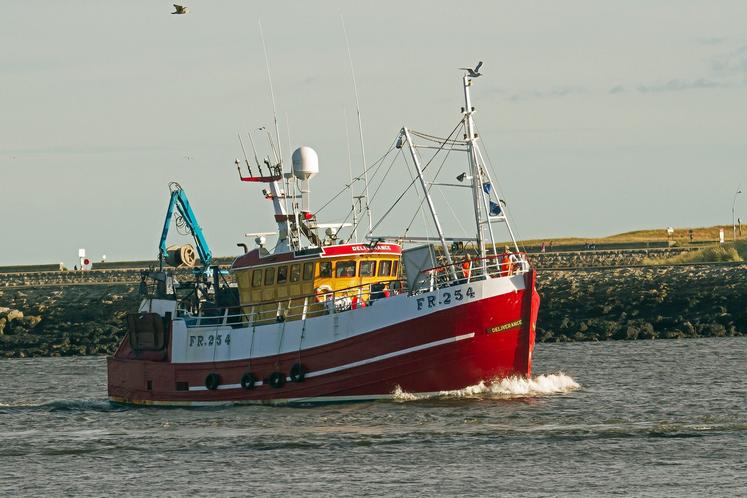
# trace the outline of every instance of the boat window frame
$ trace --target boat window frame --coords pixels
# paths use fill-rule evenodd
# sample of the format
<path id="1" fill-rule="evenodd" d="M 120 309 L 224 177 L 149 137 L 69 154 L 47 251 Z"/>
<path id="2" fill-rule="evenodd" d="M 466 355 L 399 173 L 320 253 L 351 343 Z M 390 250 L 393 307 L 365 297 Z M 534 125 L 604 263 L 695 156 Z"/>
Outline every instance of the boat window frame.
<path id="1" fill-rule="evenodd" d="M 355 278 L 357 271 L 357 263 L 354 259 L 352 260 L 341 260 L 336 262 L 335 265 L 334 272 L 335 278 Z M 340 271 L 344 268 L 347 274 L 348 269 L 352 268 L 354 274 L 350 275 L 340 275 Z"/>
<path id="2" fill-rule="evenodd" d="M 362 260 L 359 265 L 358 274 L 361 277 L 375 277 L 377 268 L 377 260 Z M 369 264 L 372 265 L 370 272 L 364 276 L 363 269 L 364 265 L 368 266 Z"/>
<path id="3" fill-rule="evenodd" d="M 299 263 L 295 264 L 291 264 L 289 274 L 290 274 L 289 279 L 290 283 L 296 283 L 300 281 L 301 279 L 301 265 L 302 264 Z"/>
<path id="4" fill-rule="evenodd" d="M 334 274 L 332 262 L 330 261 L 320 261 L 319 264 L 319 277 L 322 278 L 332 278 Z M 323 272 L 323 267 L 328 268 L 328 272 Z"/>
<path id="5" fill-rule="evenodd" d="M 388 259 L 384 259 L 386 260 L 380 260 L 378 267 L 378 276 L 382 277 L 386 277 L 391 275 L 392 265 L 393 261 Z M 386 272 L 381 271 L 386 267 Z"/>
<path id="6" fill-rule="evenodd" d="M 264 271 L 261 269 L 255 269 L 252 273 L 252 286 L 253 288 L 262 287 L 264 278 Z"/>
<path id="7" fill-rule="evenodd" d="M 276 283 L 279 285 L 283 284 L 287 284 L 289 279 L 289 270 L 288 265 L 279 265 L 281 266 L 277 266 L 276 279 Z M 284 270 L 284 278 L 281 282 L 281 271 Z"/>
<path id="8" fill-rule="evenodd" d="M 307 281 L 313 280 L 314 276 L 314 266 L 315 266 L 313 262 L 307 262 L 303 264 L 302 280 Z"/>
<path id="9" fill-rule="evenodd" d="M 264 278 L 264 284 L 265 286 L 274 285 L 275 281 L 275 267 L 269 267 L 265 269 Z M 269 282 L 268 280 L 268 276 L 270 277 Z"/>

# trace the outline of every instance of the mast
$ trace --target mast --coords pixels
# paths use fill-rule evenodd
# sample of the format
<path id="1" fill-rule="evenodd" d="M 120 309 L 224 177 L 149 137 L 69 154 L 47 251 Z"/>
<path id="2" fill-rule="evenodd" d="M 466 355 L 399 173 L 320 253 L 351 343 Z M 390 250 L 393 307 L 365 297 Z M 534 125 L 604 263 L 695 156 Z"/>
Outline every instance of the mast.
<path id="1" fill-rule="evenodd" d="M 463 82 L 465 105 L 464 109 L 465 137 L 468 145 L 469 165 L 472 184 L 473 206 L 476 228 L 476 240 L 479 252 L 479 257 L 483 258 L 485 254 L 483 236 L 483 226 L 481 218 L 481 211 L 479 203 L 480 189 L 482 188 L 478 173 L 479 169 L 474 148 L 476 139 L 474 131 L 474 124 L 472 116 L 473 111 L 470 94 L 471 79 L 465 74 L 463 77 Z"/>
<path id="2" fill-rule="evenodd" d="M 421 185 L 439 237 L 441 242 L 443 251 L 447 261 L 451 276 L 454 281 L 458 279 L 447 243 L 440 223 L 422 171 L 417 153 L 411 139 L 409 131 L 406 126 L 401 129 L 401 134 L 405 136 Z"/>
<path id="3" fill-rule="evenodd" d="M 478 135 L 475 131 L 473 115 L 475 109 L 471 103 L 470 87 L 472 83 L 472 79 L 469 74 L 464 74 L 463 79 L 465 105 L 464 109 L 465 133 L 465 139 L 467 143 L 472 184 L 473 200 L 478 248 L 480 258 L 484 258 L 486 254 L 484 232 L 486 226 L 492 250 L 493 255 L 497 256 L 496 242 L 491 222 L 499 219 L 506 222 L 512 240 L 516 246 L 515 239 L 505 216 L 492 216 L 490 206 L 490 193 L 494 187 L 488 173 L 482 166 L 482 155 L 479 149 L 478 140 Z M 500 208 L 500 198 L 497 198 L 498 205 Z"/>

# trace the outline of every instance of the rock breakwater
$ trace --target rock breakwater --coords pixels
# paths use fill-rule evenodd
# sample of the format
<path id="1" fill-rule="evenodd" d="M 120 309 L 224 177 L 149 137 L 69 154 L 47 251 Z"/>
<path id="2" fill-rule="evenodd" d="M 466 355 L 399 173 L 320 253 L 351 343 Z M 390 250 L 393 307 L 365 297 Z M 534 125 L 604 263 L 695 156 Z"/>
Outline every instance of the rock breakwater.
<path id="1" fill-rule="evenodd" d="M 747 335 L 747 264 L 732 265 L 702 265 L 558 271 L 539 271 L 538 290 L 542 298 L 537 328 L 537 341 L 587 341 L 620 339 L 624 340 Z"/>
<path id="2" fill-rule="evenodd" d="M 0 357 L 61 356 L 109 354 L 115 350 L 124 333 L 125 314 L 138 307 L 137 285 L 116 283 L 106 285 L 47 286 L 34 288 L 12 289 L 0 289 Z"/>
<path id="3" fill-rule="evenodd" d="M 537 327 L 538 342 L 569 341 L 631 340 L 736 335 L 747 335 L 747 264 L 652 267 L 630 267 L 566 270 L 551 270 L 536 262 L 539 266 L 538 287 L 542 300 Z M 125 315 L 137 308 L 139 301 L 138 291 L 139 271 L 127 269 L 86 272 L 44 272 L 0 275 L 0 357 L 56 356 L 112 354 L 125 332 Z M 596 261 L 607 261 L 607 254 Z"/>
<path id="4" fill-rule="evenodd" d="M 597 251 L 587 250 L 540 253 L 530 253 L 529 258 L 535 268 L 542 269 L 573 268 L 633 266 L 642 265 L 647 258 L 659 258 L 663 259 L 679 255 L 696 249 L 690 248 L 674 247 L 670 248 L 646 248 L 615 250 L 601 250 Z"/>

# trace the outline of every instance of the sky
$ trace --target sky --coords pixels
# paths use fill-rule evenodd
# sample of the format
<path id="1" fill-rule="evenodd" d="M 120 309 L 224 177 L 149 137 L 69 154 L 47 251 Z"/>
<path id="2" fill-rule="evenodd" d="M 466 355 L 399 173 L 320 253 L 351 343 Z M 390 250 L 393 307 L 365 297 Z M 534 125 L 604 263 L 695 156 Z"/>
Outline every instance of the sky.
<path id="1" fill-rule="evenodd" d="M 237 255 L 236 242 L 248 242 L 243 233 L 274 230 L 271 207 L 255 185 L 239 182 L 233 161 L 242 154 L 236 135 L 273 123 L 273 110 L 258 23 L 263 27 L 276 99 L 283 154 L 288 165 L 292 148 L 308 144 L 320 154 L 320 174 L 312 180 L 312 208 L 338 192 L 349 176 L 348 143 L 354 175 L 362 171 L 352 78 L 341 22 L 345 19 L 359 95 L 365 148 L 369 164 L 386 152 L 402 126 L 446 136 L 460 119 L 461 83 L 459 67 L 485 62 L 472 90 L 478 128 L 507 202 L 518 238 L 594 237 L 645 228 L 729 225 L 736 188 L 747 186 L 747 1 L 630 0 L 625 2 L 572 1 L 374 2 L 348 1 L 276 2 L 188 0 L 189 15 L 176 16 L 170 2 L 87 0 L 5 2 L 0 23 L 0 265 L 66 262 L 71 267 L 81 247 L 95 260 L 105 253 L 109 261 L 154 258 L 168 199 L 168 182 L 177 180 L 186 190 L 215 255 Z M 404 165 L 393 168 L 383 192 L 393 193 L 410 181 Z M 458 228 L 467 211 L 451 206 L 442 211 L 446 231 Z M 351 201 L 343 195 L 324 215 L 339 222 Z M 747 220 L 747 193 L 736 196 L 736 215 Z M 398 232 L 401 216 L 382 223 L 383 232 Z M 373 208 L 376 217 L 387 207 L 380 203 Z"/>

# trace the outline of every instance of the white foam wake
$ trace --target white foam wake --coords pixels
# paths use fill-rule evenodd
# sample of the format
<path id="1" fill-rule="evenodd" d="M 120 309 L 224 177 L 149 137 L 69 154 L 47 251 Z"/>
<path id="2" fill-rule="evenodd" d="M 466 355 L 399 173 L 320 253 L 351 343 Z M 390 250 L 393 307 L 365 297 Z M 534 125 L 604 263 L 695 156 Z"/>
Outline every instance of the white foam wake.
<path id="1" fill-rule="evenodd" d="M 482 381 L 475 385 L 452 391 L 443 391 L 436 393 L 410 393 L 403 390 L 398 386 L 393 393 L 394 400 L 402 402 L 433 398 L 453 399 L 458 398 L 495 399 L 534 397 L 566 393 L 579 389 L 580 385 L 572 377 L 560 372 L 555 374 L 544 374 L 530 378 L 518 377 L 509 377 L 486 382 Z"/>

